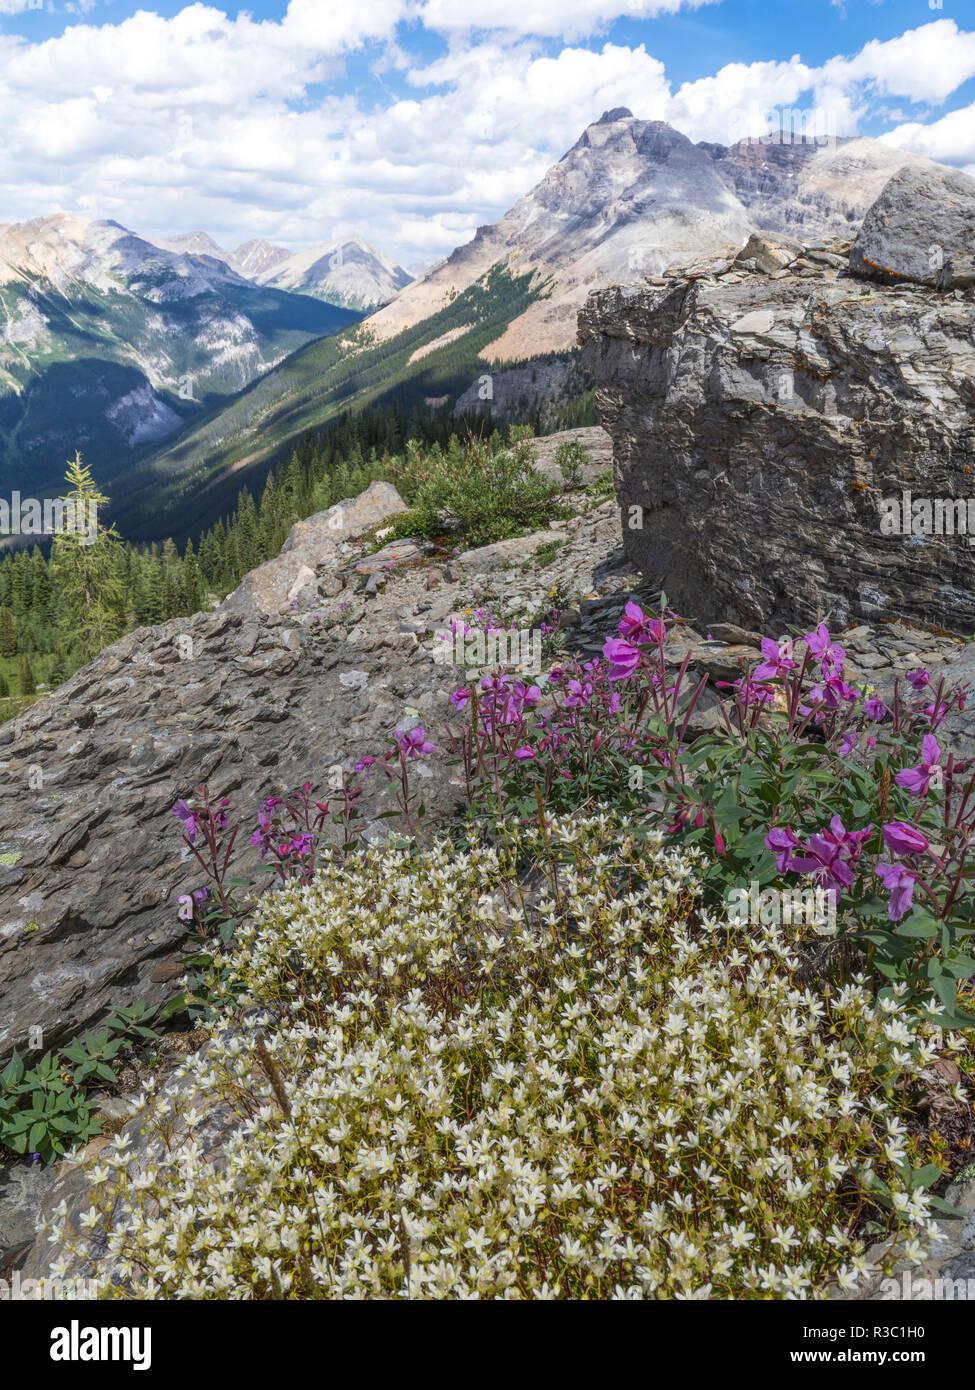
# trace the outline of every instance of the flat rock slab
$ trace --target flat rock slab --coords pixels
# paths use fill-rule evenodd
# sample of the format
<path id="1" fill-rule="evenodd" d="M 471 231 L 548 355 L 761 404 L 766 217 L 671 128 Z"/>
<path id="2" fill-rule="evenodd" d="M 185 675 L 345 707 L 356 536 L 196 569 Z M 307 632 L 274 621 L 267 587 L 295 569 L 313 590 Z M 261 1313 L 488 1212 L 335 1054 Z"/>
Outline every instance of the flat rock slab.
<path id="1" fill-rule="evenodd" d="M 528 536 L 506 540 L 465 552 L 453 557 L 450 562 L 450 571 L 458 576 L 496 569 L 507 563 L 528 558 L 543 546 L 567 541 L 563 531 L 548 530 L 534 533 Z"/>
<path id="2" fill-rule="evenodd" d="M 177 916 L 176 895 L 202 885 L 202 873 L 183 842 L 171 807 L 206 782 L 213 797 L 231 796 L 232 810 L 244 820 L 231 873 L 247 873 L 256 866 L 256 852 L 248 843 L 260 801 L 311 781 L 322 799 L 333 767 L 349 770 L 358 758 L 385 754 L 404 716 L 405 696 L 430 728 L 437 730 L 449 713 L 444 677 L 411 635 L 365 631 L 352 646 L 345 635 L 219 610 L 130 633 L 0 732 L 0 1054 L 0 1067 L 15 1047 L 29 1057 L 65 1043 L 125 1004 L 163 1002 L 178 991 L 177 968 L 187 929 Z M 458 797 L 439 746 L 423 796 L 433 815 L 453 807 Z M 391 785 L 379 776 L 367 781 L 361 806 L 368 822 L 392 807 Z M 30 1048 L 31 1028 L 42 1029 L 40 1048 Z"/>
<path id="3" fill-rule="evenodd" d="M 405 539 L 389 543 L 381 549 L 357 562 L 354 567 L 355 573 L 361 575 L 370 575 L 390 571 L 418 559 L 426 552 L 417 540 Z"/>

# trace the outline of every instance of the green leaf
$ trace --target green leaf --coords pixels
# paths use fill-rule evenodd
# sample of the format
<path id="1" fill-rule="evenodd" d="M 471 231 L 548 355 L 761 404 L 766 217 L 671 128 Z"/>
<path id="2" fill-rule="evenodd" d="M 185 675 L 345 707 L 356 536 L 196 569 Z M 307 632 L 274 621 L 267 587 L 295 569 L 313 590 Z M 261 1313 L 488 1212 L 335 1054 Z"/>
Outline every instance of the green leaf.
<path id="1" fill-rule="evenodd" d="M 897 927 L 896 932 L 897 936 L 924 939 L 930 939 L 938 934 L 941 923 L 925 914 L 917 913 L 908 917 Z"/>
<path id="2" fill-rule="evenodd" d="M 969 979 L 975 972 L 975 961 L 970 957 L 962 955 L 946 959 L 944 963 L 945 970 L 958 979 Z"/>
<path id="3" fill-rule="evenodd" d="M 15 1050 L 9 1062 L 0 1075 L 0 1085 L 5 1089 L 10 1089 L 20 1083 L 24 1075 L 24 1063 L 18 1052 Z"/>
<path id="4" fill-rule="evenodd" d="M 944 1199 L 930 1193 L 927 1200 L 928 1204 L 951 1219 L 964 1219 L 969 1214 L 953 1206 Z"/>
<path id="5" fill-rule="evenodd" d="M 929 1164 L 921 1168 L 912 1170 L 909 1176 L 910 1191 L 928 1187 L 942 1176 L 943 1171 L 937 1164 Z"/>
<path id="6" fill-rule="evenodd" d="M 935 993 L 947 1010 L 953 1014 L 956 1008 L 957 998 L 957 984 L 955 980 L 946 974 L 939 974 L 931 979 L 931 984 Z"/>
<path id="7" fill-rule="evenodd" d="M 742 836 L 736 846 L 738 853 L 744 855 L 758 855 L 767 851 L 765 840 L 768 831 L 763 827 L 758 827 Z M 774 860 L 770 857 L 770 862 L 774 865 Z"/>

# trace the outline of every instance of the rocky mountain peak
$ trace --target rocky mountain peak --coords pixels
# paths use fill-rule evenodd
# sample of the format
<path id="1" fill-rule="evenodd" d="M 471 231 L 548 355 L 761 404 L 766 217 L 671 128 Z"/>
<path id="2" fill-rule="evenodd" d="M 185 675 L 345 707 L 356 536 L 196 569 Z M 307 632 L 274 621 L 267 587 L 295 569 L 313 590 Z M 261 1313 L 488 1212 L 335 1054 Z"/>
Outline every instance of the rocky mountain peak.
<path id="1" fill-rule="evenodd" d="M 443 309 L 453 298 L 500 264 L 516 275 L 532 271 L 547 288 L 547 297 L 532 305 L 481 353 L 488 360 L 518 360 L 574 346 L 576 315 L 587 294 L 599 285 L 636 283 L 722 247 L 739 248 L 753 231 L 774 231 L 798 237 L 854 235 L 866 211 L 893 173 L 905 166 L 931 170 L 937 165 L 865 137 L 827 144 L 743 140 L 732 146 L 692 141 L 665 121 L 643 121 L 621 106 L 605 112 L 497 223 L 479 228 L 474 238 L 368 321 L 375 338 L 384 339 Z"/>

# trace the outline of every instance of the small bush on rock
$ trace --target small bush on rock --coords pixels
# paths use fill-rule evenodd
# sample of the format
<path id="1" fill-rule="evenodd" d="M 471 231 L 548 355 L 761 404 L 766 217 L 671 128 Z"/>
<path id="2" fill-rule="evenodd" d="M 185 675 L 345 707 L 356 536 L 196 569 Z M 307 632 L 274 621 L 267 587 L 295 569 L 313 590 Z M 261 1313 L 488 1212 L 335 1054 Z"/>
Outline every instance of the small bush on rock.
<path id="1" fill-rule="evenodd" d="M 419 447 L 409 448 L 396 480 L 411 508 L 409 515 L 410 534 L 436 537 L 451 520 L 461 529 L 468 547 L 479 547 L 545 527 L 553 516 L 560 515 L 557 499 L 561 488 L 536 469 L 529 436 L 515 429 L 508 445 L 496 435 L 487 440 L 471 437 L 464 446 L 454 439 L 446 452 L 436 447 L 424 453 Z M 402 534 L 403 521 L 397 529 Z"/>

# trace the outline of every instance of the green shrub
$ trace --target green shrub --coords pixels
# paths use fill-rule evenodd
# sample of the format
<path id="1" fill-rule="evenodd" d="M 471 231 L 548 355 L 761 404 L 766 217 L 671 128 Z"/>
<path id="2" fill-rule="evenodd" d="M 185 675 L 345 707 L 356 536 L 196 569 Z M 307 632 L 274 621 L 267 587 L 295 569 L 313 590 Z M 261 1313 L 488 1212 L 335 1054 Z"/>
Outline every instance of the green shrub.
<path id="1" fill-rule="evenodd" d="M 567 491 L 581 486 L 585 467 L 589 460 L 588 453 L 578 440 L 564 441 L 556 450 L 555 459 L 564 480 Z"/>
<path id="2" fill-rule="evenodd" d="M 557 503 L 560 488 L 536 469 L 530 441 L 522 431 L 512 431 L 512 443 L 505 445 L 497 434 L 487 441 L 470 437 L 465 445 L 453 439 L 446 452 L 436 447 L 425 452 L 419 445 L 408 446 L 406 457 L 396 473 L 396 482 L 411 507 L 409 533 L 398 529 L 398 534 L 418 534 L 432 538 L 442 533 L 451 521 L 459 526 L 468 547 L 478 547 L 544 527 L 559 510 Z"/>
<path id="3" fill-rule="evenodd" d="M 918 1260 L 931 1227 L 923 1185 L 937 1174 L 911 1170 L 913 1147 L 900 1118 L 910 1078 L 934 1055 L 924 1029 L 893 995 L 877 1004 L 861 979 L 822 1001 L 798 983 L 790 943 L 774 926 L 734 936 L 697 907 L 699 851 L 636 840 L 626 824 L 602 812 L 588 819 L 506 827 L 506 842 L 328 859 L 310 883 L 281 886 L 240 929 L 225 962 L 245 986 L 246 1027 L 230 1007 L 214 1026 L 211 1047 L 185 1064 L 182 1086 L 148 1096 L 138 1181 L 126 1152 L 102 1154 L 92 1172 L 99 1211 L 85 1215 L 85 1232 L 54 1231 L 77 1256 L 107 1237 L 100 1277 L 120 1296 L 259 1299 L 280 1297 L 725 1298 L 817 1297 L 834 1278 L 849 1286 L 868 1268 L 856 1220 L 888 1208 L 887 1224 Z M 224 1103 L 240 1124 L 214 1164 L 193 1140 L 196 1123 Z"/>

